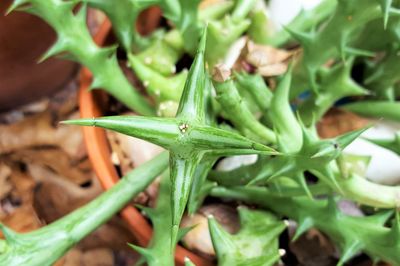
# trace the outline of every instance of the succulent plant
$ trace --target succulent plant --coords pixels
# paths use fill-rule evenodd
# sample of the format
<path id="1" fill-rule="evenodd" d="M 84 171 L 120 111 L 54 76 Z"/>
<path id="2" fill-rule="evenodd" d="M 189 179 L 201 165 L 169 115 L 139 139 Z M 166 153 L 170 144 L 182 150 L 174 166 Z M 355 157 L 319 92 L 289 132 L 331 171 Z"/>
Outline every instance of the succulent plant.
<path id="1" fill-rule="evenodd" d="M 152 265 L 173 265 L 176 245 L 180 238 L 189 228 L 179 228 L 183 213 L 194 214 L 208 196 L 234 199 L 272 212 L 242 207 L 238 210 L 242 226 L 239 232 L 231 236 L 213 218 L 209 217 L 209 228 L 219 265 L 272 265 L 280 259 L 278 238 L 286 226 L 279 217 L 289 217 L 299 224 L 294 239 L 312 227 L 322 230 L 337 246 L 342 254 L 337 265 L 342 265 L 359 252 L 364 252 L 375 261 L 381 260 L 400 266 L 399 247 L 399 219 L 397 213 L 391 226 L 392 210 L 399 207 L 400 187 L 380 185 L 368 180 L 356 166 L 362 158 L 344 154 L 344 149 L 368 128 L 356 130 L 328 139 L 319 139 L 316 123 L 334 106 L 365 116 L 400 121 L 398 97 L 400 90 L 398 74 L 400 2 L 391 0 L 324 0 L 314 9 L 302 12 L 281 31 L 270 31 L 265 10 L 259 10 L 257 0 L 221 1 L 199 8 L 200 0 L 122 0 L 116 3 L 105 0 L 64 1 L 60 0 L 15 0 L 9 10 L 22 10 L 39 16 L 55 29 L 58 39 L 42 59 L 55 55 L 75 60 L 90 69 L 93 75 L 92 88 L 102 88 L 127 106 L 143 116 L 113 116 L 65 121 L 65 124 L 101 127 L 151 142 L 169 150 L 169 171 L 163 174 L 156 208 L 140 207 L 153 223 L 154 234 L 148 247 L 130 246 L 144 256 L 142 262 Z M 109 218 L 167 167 L 167 155 L 163 154 L 124 178 L 113 188 L 88 205 L 55 223 L 29 234 L 18 234 L 2 226 L 7 241 L 0 240 L 0 265 L 49 265 L 83 237 Z M 299 56 L 289 64 L 286 74 L 265 80 L 250 62 L 235 65 L 234 69 L 226 69 L 220 64 L 230 47 L 244 35 L 261 44 L 292 48 L 299 44 Z M 126 55 L 128 64 L 145 89 L 146 97 L 134 89 L 121 70 L 116 54 L 116 45 L 101 49 L 93 40 L 86 25 L 86 6 L 103 11 L 111 21 L 114 32 Z M 133 26 L 141 12 L 150 6 L 159 6 L 169 26 L 161 29 L 146 37 L 140 35 Z M 257 162 L 227 171 L 213 169 L 219 158 L 256 153 Z M 336 206 L 339 199 L 348 199 L 369 207 L 390 209 L 386 211 L 370 210 L 371 215 L 356 217 L 343 214 Z M 399 135 L 391 139 L 370 139 L 374 143 L 399 154 Z M 194 57 L 189 72 L 181 67 L 190 56 Z M 195 259 L 186 258 L 185 265 L 195 265 Z"/>
<path id="2" fill-rule="evenodd" d="M 209 217 L 209 225 L 213 246 L 215 247 L 218 259 L 218 265 L 224 266 L 233 265 L 266 265 L 274 265 L 280 258 L 278 241 L 278 237 L 285 228 L 285 224 L 269 213 L 257 210 L 250 210 L 244 207 L 239 207 L 238 211 L 240 219 L 241 227 L 240 231 L 233 235 L 226 232 L 217 222 L 213 216 Z"/>
<path id="3" fill-rule="evenodd" d="M 127 106 L 140 113 L 146 115 L 150 115 L 154 113 L 152 108 L 144 97 L 132 86 L 124 75 L 118 64 L 116 56 L 116 46 L 112 46 L 104 48 L 100 48 L 93 40 L 86 25 L 86 6 L 82 7 L 76 15 L 73 11 L 77 3 L 73 1 L 51 0 L 53 1 L 31 0 L 18 0 L 13 2 L 12 6 L 9 8 L 9 12 L 13 10 L 19 10 L 33 14 L 38 16 L 47 22 L 57 32 L 57 42 L 41 57 L 40 62 L 52 56 L 59 55 L 78 62 L 87 67 L 93 73 L 93 80 L 91 88 L 101 88 L 105 90 Z"/>
<path id="4" fill-rule="evenodd" d="M 398 252 L 400 231 L 399 230 L 400 221 L 397 214 L 391 229 L 385 226 L 387 222 L 393 215 L 393 211 L 382 211 L 370 216 L 360 217 L 356 217 L 343 214 L 337 206 L 337 202 L 334 198 L 313 200 L 306 197 L 282 197 L 271 195 L 267 188 L 245 188 L 241 187 L 228 189 L 221 187 L 213 190 L 212 195 L 240 200 L 250 203 L 255 203 L 261 206 L 272 210 L 276 213 L 298 221 L 297 230 L 293 240 L 294 241 L 302 234 L 312 227 L 319 229 L 326 234 L 337 244 L 340 249 L 341 255 L 338 265 L 342 265 L 358 253 L 358 252 L 363 251 L 369 255 L 375 263 L 382 260 L 397 266 L 400 262 L 400 257 Z M 284 196 L 284 189 L 282 193 Z"/>
<path id="5" fill-rule="evenodd" d="M 15 265 L 25 265 L 36 266 L 51 265 L 82 239 L 108 220 L 121 209 L 136 195 L 142 191 L 161 173 L 167 168 L 168 160 L 168 154 L 164 152 L 156 158 L 137 168 L 128 174 L 109 190 L 91 202 L 53 223 L 43 227 L 35 231 L 23 234 L 17 233 L 0 223 L 0 229 L 7 240 L 0 240 L 0 265 L 4 266 Z"/>
<path id="6" fill-rule="evenodd" d="M 146 140 L 170 150 L 170 171 L 172 186 L 171 206 L 172 210 L 172 244 L 176 241 L 180 222 L 187 203 L 195 171 L 197 166 L 206 153 L 222 156 L 226 155 L 259 153 L 266 154 L 277 154 L 275 150 L 246 138 L 235 133 L 212 126 L 206 124 L 205 113 L 205 90 L 210 89 L 206 84 L 207 75 L 205 74 L 204 53 L 206 42 L 206 30 L 205 30 L 195 59 L 189 72 L 175 118 L 141 117 L 133 117 L 123 116 L 88 119 L 70 120 L 65 123 L 86 126 L 94 126 L 101 127 Z"/>

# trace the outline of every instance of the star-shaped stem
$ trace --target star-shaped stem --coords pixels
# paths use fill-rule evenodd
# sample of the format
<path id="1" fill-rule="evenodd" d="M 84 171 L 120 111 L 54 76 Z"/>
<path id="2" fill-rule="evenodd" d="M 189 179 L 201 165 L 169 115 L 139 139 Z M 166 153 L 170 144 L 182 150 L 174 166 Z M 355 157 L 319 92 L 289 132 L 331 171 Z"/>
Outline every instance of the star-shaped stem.
<path id="1" fill-rule="evenodd" d="M 63 123 L 70 124 L 101 127 L 146 140 L 170 150 L 170 169 L 172 185 L 172 197 L 171 201 L 172 215 L 172 243 L 176 243 L 177 234 L 180 222 L 187 203 L 195 169 L 205 154 L 226 155 L 259 153 L 264 154 L 278 154 L 275 150 L 230 131 L 224 130 L 207 124 L 205 104 L 206 89 L 209 89 L 205 68 L 204 55 L 206 40 L 206 30 L 205 28 L 195 59 L 189 72 L 181 98 L 180 104 L 175 118 L 141 117 L 137 116 L 129 117 L 123 116 L 72 120 Z"/>

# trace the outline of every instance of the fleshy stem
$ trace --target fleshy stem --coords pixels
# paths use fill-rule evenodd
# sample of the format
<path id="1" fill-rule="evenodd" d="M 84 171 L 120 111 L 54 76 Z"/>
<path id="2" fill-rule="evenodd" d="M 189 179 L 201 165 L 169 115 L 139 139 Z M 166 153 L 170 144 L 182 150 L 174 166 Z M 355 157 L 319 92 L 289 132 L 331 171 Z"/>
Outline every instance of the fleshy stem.
<path id="1" fill-rule="evenodd" d="M 400 265 L 400 257 L 398 252 L 400 235 L 399 226 L 400 224 L 397 216 L 392 228 L 385 227 L 385 224 L 392 215 L 393 211 L 384 211 L 368 217 L 354 217 L 343 214 L 337 207 L 337 203 L 333 198 L 318 200 L 312 200 L 305 197 L 292 198 L 271 196 L 267 188 L 258 188 L 242 187 L 227 189 L 222 187 L 218 187 L 211 190 L 211 195 L 224 198 L 229 198 L 244 201 L 248 203 L 257 204 L 261 206 L 272 210 L 277 213 L 288 217 L 294 219 L 298 222 L 298 227 L 293 240 L 295 240 L 306 231 L 313 227 L 317 228 L 328 235 L 338 246 L 341 252 L 341 258 L 337 265 L 342 265 L 361 251 L 367 253 L 376 263 L 380 260 L 384 260 L 395 265 Z M 377 195 L 380 191 L 376 191 L 373 196 Z"/>
<path id="2" fill-rule="evenodd" d="M 164 152 L 152 160 L 135 169 L 120 180 L 117 184 L 94 200 L 86 205 L 76 210 L 70 214 L 51 224 L 29 233 L 21 234 L 15 232 L 0 223 L 0 228 L 5 236 L 6 242 L 0 240 L 0 266 L 21 265 L 38 266 L 51 265 L 77 243 L 86 236 L 108 220 L 131 200 L 136 195 L 142 191 L 160 174 L 165 170 L 168 164 L 168 153 Z"/>
<path id="3" fill-rule="evenodd" d="M 232 79 L 230 77 L 225 80 L 216 80 L 215 78 L 213 83 L 217 94 L 217 99 L 223 108 L 223 110 L 230 110 L 225 114 L 233 124 L 246 136 L 257 141 L 264 143 L 272 143 L 276 142 L 275 135 L 273 131 L 262 124 L 255 118 L 240 95 Z M 217 69 L 218 67 L 214 68 Z"/>
<path id="4" fill-rule="evenodd" d="M 175 118 L 143 117 L 135 116 L 131 117 L 121 116 L 67 121 L 64 123 L 86 126 L 98 126 L 132 136 L 138 137 L 164 147 L 170 151 L 170 175 L 172 184 L 171 201 L 172 214 L 171 243 L 176 244 L 180 222 L 187 203 L 196 167 L 206 153 L 217 155 L 252 154 L 260 153 L 269 155 L 278 153 L 271 148 L 250 140 L 240 135 L 207 124 L 206 113 L 206 95 L 205 88 L 209 88 L 205 71 L 204 55 L 206 40 L 206 29 L 205 29 L 196 57 L 191 67 L 181 98 L 180 104 Z"/>
<path id="5" fill-rule="evenodd" d="M 56 43 L 41 57 L 40 62 L 52 56 L 66 53 L 69 58 L 76 61 L 89 68 L 95 78 L 91 86 L 93 88 L 102 88 L 130 108 L 144 115 L 153 115 L 154 111 L 143 96 L 141 96 L 129 82 L 119 67 L 115 52 L 116 47 L 101 48 L 96 45 L 89 32 L 86 23 L 86 9 L 84 5 L 75 16 L 73 12 L 76 2 L 72 1 L 52 0 L 15 0 L 9 9 L 9 12 L 15 9 L 24 11 L 35 15 L 41 18 L 49 24 L 56 32 L 58 37 Z"/>

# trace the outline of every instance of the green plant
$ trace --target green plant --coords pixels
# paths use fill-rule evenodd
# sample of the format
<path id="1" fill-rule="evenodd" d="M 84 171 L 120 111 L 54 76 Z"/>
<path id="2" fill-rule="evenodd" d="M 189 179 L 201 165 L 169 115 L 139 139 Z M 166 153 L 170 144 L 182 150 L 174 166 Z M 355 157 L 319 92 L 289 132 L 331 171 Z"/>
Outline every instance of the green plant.
<path id="1" fill-rule="evenodd" d="M 6 227 L 0 223 L 0 228 L 5 236 L 6 240 L 0 240 L 0 265 L 8 266 L 9 265 L 51 265 L 71 248 L 86 236 L 108 220 L 129 202 L 132 198 L 143 190 L 161 173 L 166 169 L 168 162 L 168 154 L 165 152 L 144 165 L 137 168 L 119 181 L 118 184 L 91 202 L 68 215 L 53 223 L 33 232 L 22 234 L 17 233 Z"/>
<path id="2" fill-rule="evenodd" d="M 219 265 L 274 265 L 280 257 L 278 249 L 278 236 L 285 228 L 285 224 L 277 219 L 274 215 L 266 212 L 246 209 L 248 208 L 240 207 L 238 209 L 241 225 L 240 231 L 232 236 L 221 228 L 213 217 L 209 217 L 209 225 L 211 237 L 218 257 Z"/>
<path id="3" fill-rule="evenodd" d="M 343 150 L 368 128 L 345 133 L 330 139 L 320 139 L 315 124 L 339 101 L 346 101 L 340 107 L 362 115 L 399 121 L 400 116 L 398 99 L 399 83 L 398 70 L 399 26 L 399 2 L 387 0 L 325 0 L 313 10 L 300 13 L 282 32 L 272 32 L 266 25 L 268 19 L 264 12 L 256 9 L 257 1 L 224 1 L 198 10 L 199 1 L 173 0 L 122 0 L 116 4 L 105 0 L 64 1 L 59 0 L 15 0 L 10 10 L 23 10 L 40 16 L 57 31 L 58 41 L 43 58 L 55 55 L 68 56 L 89 68 L 95 77 L 92 87 L 101 87 L 126 105 L 144 116 L 116 116 L 70 120 L 63 124 L 102 127 L 157 144 L 169 151 L 169 172 L 163 174 L 156 208 L 140 207 L 153 223 L 154 235 L 148 247 L 130 246 L 144 256 L 142 262 L 152 265 L 173 265 L 175 245 L 190 228 L 179 228 L 183 213 L 194 214 L 208 196 L 238 200 L 267 210 L 251 210 L 245 207 L 239 208 L 241 230 L 231 236 L 210 216 L 209 228 L 219 265 L 272 265 L 280 259 L 278 237 L 286 227 L 280 218 L 287 217 L 298 222 L 297 232 L 293 240 L 312 227 L 322 230 L 342 251 L 338 265 L 342 265 L 362 250 L 375 261 L 383 260 L 399 266 L 399 221 L 397 213 L 391 226 L 389 222 L 399 205 L 400 187 L 380 185 L 366 179 L 358 166 L 367 162 L 363 157 L 346 155 Z M 106 220 L 166 168 L 166 155 L 162 155 L 132 173 L 141 176 L 141 181 L 133 181 L 128 175 L 114 188 L 82 209 L 49 226 L 26 235 L 20 235 L 2 227 L 8 241 L 0 241 L 0 265 L 41 265 L 53 262 L 81 238 Z M 271 85 L 250 67 L 237 70 L 226 70 L 219 64 L 227 54 L 228 47 L 237 41 L 244 34 L 256 42 L 284 47 L 298 44 L 303 52 L 289 66 L 286 74 L 269 80 Z M 115 55 L 115 48 L 99 48 L 93 41 L 85 24 L 86 5 L 102 10 L 109 18 L 130 67 L 141 82 L 155 106 L 148 105 L 147 97 L 136 92 L 122 73 Z M 141 11 L 155 5 L 160 7 L 172 28 L 160 29 L 145 38 L 132 27 Z M 255 163 L 227 171 L 216 170 L 214 166 L 220 158 L 245 154 L 257 154 Z M 386 211 L 368 209 L 370 216 L 352 217 L 338 211 L 336 202 L 341 199 L 349 199 L 363 206 L 390 209 Z M 370 141 L 399 154 L 399 135 L 392 139 Z M 190 70 L 177 73 L 177 64 L 185 54 L 194 57 Z M 71 230 L 65 230 L 65 224 L 71 225 Z M 83 217 L 83 211 L 93 216 Z M 184 265 L 194 265 L 187 259 Z M 106 210 L 98 205 L 113 207 Z M 102 218 L 93 222 L 94 216 Z"/>
<path id="4" fill-rule="evenodd" d="M 209 76 L 205 73 L 204 54 L 206 39 L 206 30 L 205 30 L 195 59 L 189 72 L 175 118 L 141 117 L 130 117 L 126 116 L 73 120 L 66 121 L 65 123 L 86 126 L 94 126 L 101 127 L 144 139 L 170 150 L 170 167 L 172 187 L 172 198 L 171 202 L 172 210 L 172 243 L 175 243 L 181 218 L 186 206 L 196 167 L 207 153 L 221 156 L 256 153 L 269 154 L 278 154 L 273 149 L 243 137 L 238 134 L 209 125 L 205 118 L 205 90 L 210 89 L 206 80 Z"/>

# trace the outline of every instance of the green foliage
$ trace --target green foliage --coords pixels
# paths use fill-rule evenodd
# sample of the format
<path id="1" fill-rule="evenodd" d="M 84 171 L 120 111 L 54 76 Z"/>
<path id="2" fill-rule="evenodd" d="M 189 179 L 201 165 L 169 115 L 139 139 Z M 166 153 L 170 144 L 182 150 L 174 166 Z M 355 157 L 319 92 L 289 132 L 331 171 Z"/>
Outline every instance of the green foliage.
<path id="1" fill-rule="evenodd" d="M 207 61 L 211 67 L 218 63 L 218 60 L 223 59 L 227 51 L 227 47 L 229 47 L 236 40 L 247 30 L 250 25 L 250 20 L 245 18 L 246 17 L 254 5 L 256 1 L 254 0 L 238 0 L 231 15 L 226 16 L 222 19 L 218 21 L 210 21 L 208 25 L 208 34 L 207 47 L 213 47 L 212 49 L 208 49 L 205 56 Z"/>
<path id="2" fill-rule="evenodd" d="M 277 141 L 273 132 L 273 131 L 262 124 L 256 119 L 243 100 L 238 91 L 232 79 L 229 79 L 223 82 L 219 82 L 214 80 L 214 86 L 217 94 L 216 98 L 221 105 L 224 110 L 229 110 L 226 115 L 227 117 L 235 126 L 241 133 L 251 139 L 261 142 L 268 143 Z"/>
<path id="3" fill-rule="evenodd" d="M 171 220 L 172 214 L 169 205 L 171 194 L 171 184 L 169 180 L 169 174 L 167 173 L 162 176 L 159 189 L 156 207 L 153 209 L 145 207 L 141 207 L 145 214 L 151 219 L 153 227 L 154 233 L 149 247 L 145 249 L 134 245 L 130 245 L 131 247 L 142 255 L 149 266 L 163 266 L 174 265 L 174 257 L 173 257 L 175 245 L 171 245 L 171 234 L 165 234 L 165 227 L 171 224 Z"/>
<path id="4" fill-rule="evenodd" d="M 125 0 L 119 1 L 117 5 L 111 1 L 105 0 L 82 0 L 83 3 L 87 3 L 89 6 L 100 10 L 105 13 L 112 23 L 114 32 L 120 41 L 125 50 L 130 51 L 133 43 L 139 46 L 143 46 L 144 39 L 139 35 L 136 31 L 134 26 L 139 15 L 143 10 L 156 3 L 158 1 L 140 0 Z"/>
<path id="5" fill-rule="evenodd" d="M 366 129 L 349 132 L 330 139 L 319 139 L 315 124 L 339 101 L 346 100 L 340 108 L 365 116 L 398 121 L 400 117 L 398 99 L 400 90 L 399 82 L 400 2 L 388 0 L 325 0 L 312 10 L 301 12 L 283 31 L 273 32 L 268 27 L 268 18 L 263 11 L 256 8 L 256 0 L 223 1 L 198 10 L 200 0 L 122 0 L 116 3 L 105 0 L 64 1 L 60 0 L 15 0 L 10 9 L 24 10 L 40 17 L 56 30 L 58 40 L 43 57 L 58 56 L 74 60 L 89 68 L 94 77 L 92 88 L 102 88 L 130 108 L 144 116 L 114 116 L 66 121 L 66 124 L 101 127 L 145 140 L 169 150 L 169 173 L 162 177 L 157 205 L 154 209 L 141 207 L 153 223 L 154 235 L 147 249 L 132 245 L 149 265 L 173 265 L 175 245 L 187 229 L 178 229 L 185 210 L 193 215 L 208 195 L 234 199 L 268 209 L 278 215 L 291 218 L 299 223 L 295 239 L 312 227 L 319 229 L 335 243 L 341 252 L 340 266 L 362 250 L 375 261 L 382 260 L 399 266 L 399 222 L 398 213 L 391 226 L 392 211 L 374 211 L 367 217 L 345 216 L 336 206 L 337 199 L 345 198 L 366 206 L 391 209 L 399 207 L 400 187 L 375 184 L 364 177 L 368 158 L 343 154 L 343 150 Z M 55 223 L 29 234 L 18 234 L 2 226 L 7 241 L 0 240 L 0 265 L 49 265 L 86 235 L 109 218 L 166 167 L 166 155 L 162 155 L 121 180 L 115 187 L 88 205 Z M 279 259 L 278 238 L 285 224 L 269 212 L 239 208 L 242 229 L 234 236 L 224 231 L 213 218 L 209 219 L 210 232 L 220 265 L 273 265 Z M 299 44 L 303 52 L 290 65 L 286 74 L 269 80 L 272 90 L 266 85 L 266 81 L 249 66 L 226 77 L 210 79 L 208 72 L 226 56 L 229 47 L 245 34 L 258 43 L 278 46 Z M 123 73 L 116 57 L 116 46 L 101 48 L 94 43 L 86 25 L 86 5 L 103 11 L 112 22 L 114 32 L 128 58 L 128 63 L 157 108 L 152 108 L 145 97 L 133 88 Z M 150 6 L 159 6 L 169 26 L 143 38 L 134 26 L 140 12 Z M 256 163 L 226 171 L 212 169 L 219 158 L 243 154 L 258 154 Z M 392 139 L 369 140 L 400 155 L 399 134 Z M 189 71 L 176 72 L 187 59 L 184 55 L 195 56 Z M 305 174 L 315 177 L 316 183 L 311 184 Z M 189 259 L 184 265 L 194 265 Z"/>
<path id="6" fill-rule="evenodd" d="M 172 186 L 171 206 L 172 210 L 172 243 L 176 242 L 180 221 L 187 203 L 195 171 L 197 166 L 206 153 L 220 156 L 225 155 L 257 153 L 270 154 L 277 154 L 273 149 L 226 130 L 221 129 L 206 124 L 205 109 L 205 92 L 207 75 L 205 74 L 204 55 L 206 40 L 206 29 L 195 59 L 189 72 L 181 98 L 176 117 L 172 118 L 142 117 L 137 116 L 131 117 L 127 116 L 72 120 L 65 123 L 87 126 L 96 126 L 101 127 L 146 140 L 170 150 L 170 171 Z"/>
<path id="7" fill-rule="evenodd" d="M 51 265 L 72 247 L 98 227 L 107 221 L 121 209 L 135 196 L 145 189 L 158 175 L 164 171 L 168 163 L 168 154 L 164 152 L 157 157 L 132 171 L 109 190 L 86 205 L 76 210 L 52 224 L 45 226 L 35 231 L 23 234 L 17 233 L 1 224 L 0 229 L 7 240 L 0 240 L 0 265 L 4 266 L 17 265 L 38 266 Z"/>
<path id="8" fill-rule="evenodd" d="M 38 0 L 22 1 L 14 1 L 10 10 L 18 9 L 32 14 L 38 16 L 47 22 L 57 32 L 57 40 L 53 46 L 42 56 L 41 61 L 53 56 L 60 54 L 78 62 L 88 68 L 92 73 L 94 78 L 91 87 L 94 88 L 101 88 L 105 90 L 127 106 L 140 113 L 146 115 L 150 115 L 154 113 L 152 109 L 145 98 L 139 94 L 128 81 L 118 64 L 115 52 L 116 46 L 101 48 L 96 45 L 91 36 L 86 25 L 86 6 L 81 7 L 77 14 L 72 13 L 77 3 L 72 1 L 52 0 L 48 1 Z"/>
<path id="9" fill-rule="evenodd" d="M 274 265 L 280 258 L 279 252 L 278 237 L 285 228 L 285 224 L 269 213 L 262 211 L 254 210 L 250 210 L 244 207 L 238 207 L 241 226 L 241 230 L 232 236 L 222 228 L 213 217 L 209 217 L 209 225 L 211 237 L 218 259 L 218 265 L 223 266 L 235 265 L 240 266 L 248 265 L 261 266 Z"/>
<path id="10" fill-rule="evenodd" d="M 400 121 L 400 103 L 396 102 L 386 101 L 358 101 L 360 102 L 355 102 L 347 104 L 343 106 L 344 109 L 358 114 L 363 116 L 388 119 L 389 120 Z"/>
<path id="11" fill-rule="evenodd" d="M 342 265 L 361 251 L 366 252 L 375 262 L 383 260 L 397 266 L 400 262 L 400 257 L 398 252 L 400 232 L 399 229 L 400 222 L 397 214 L 391 229 L 385 226 L 386 223 L 393 213 L 392 211 L 382 211 L 370 216 L 362 217 L 356 217 L 345 215 L 338 209 L 336 201 L 334 198 L 326 199 L 312 200 L 305 197 L 298 197 L 292 198 L 272 196 L 268 189 L 256 188 L 236 188 L 230 189 L 218 188 L 212 193 L 214 195 L 241 200 L 251 203 L 255 203 L 272 210 L 277 213 L 298 221 L 298 227 L 294 239 L 296 239 L 302 234 L 312 227 L 319 229 L 330 237 L 337 245 L 340 249 L 341 253 L 341 258 L 338 265 Z"/>

